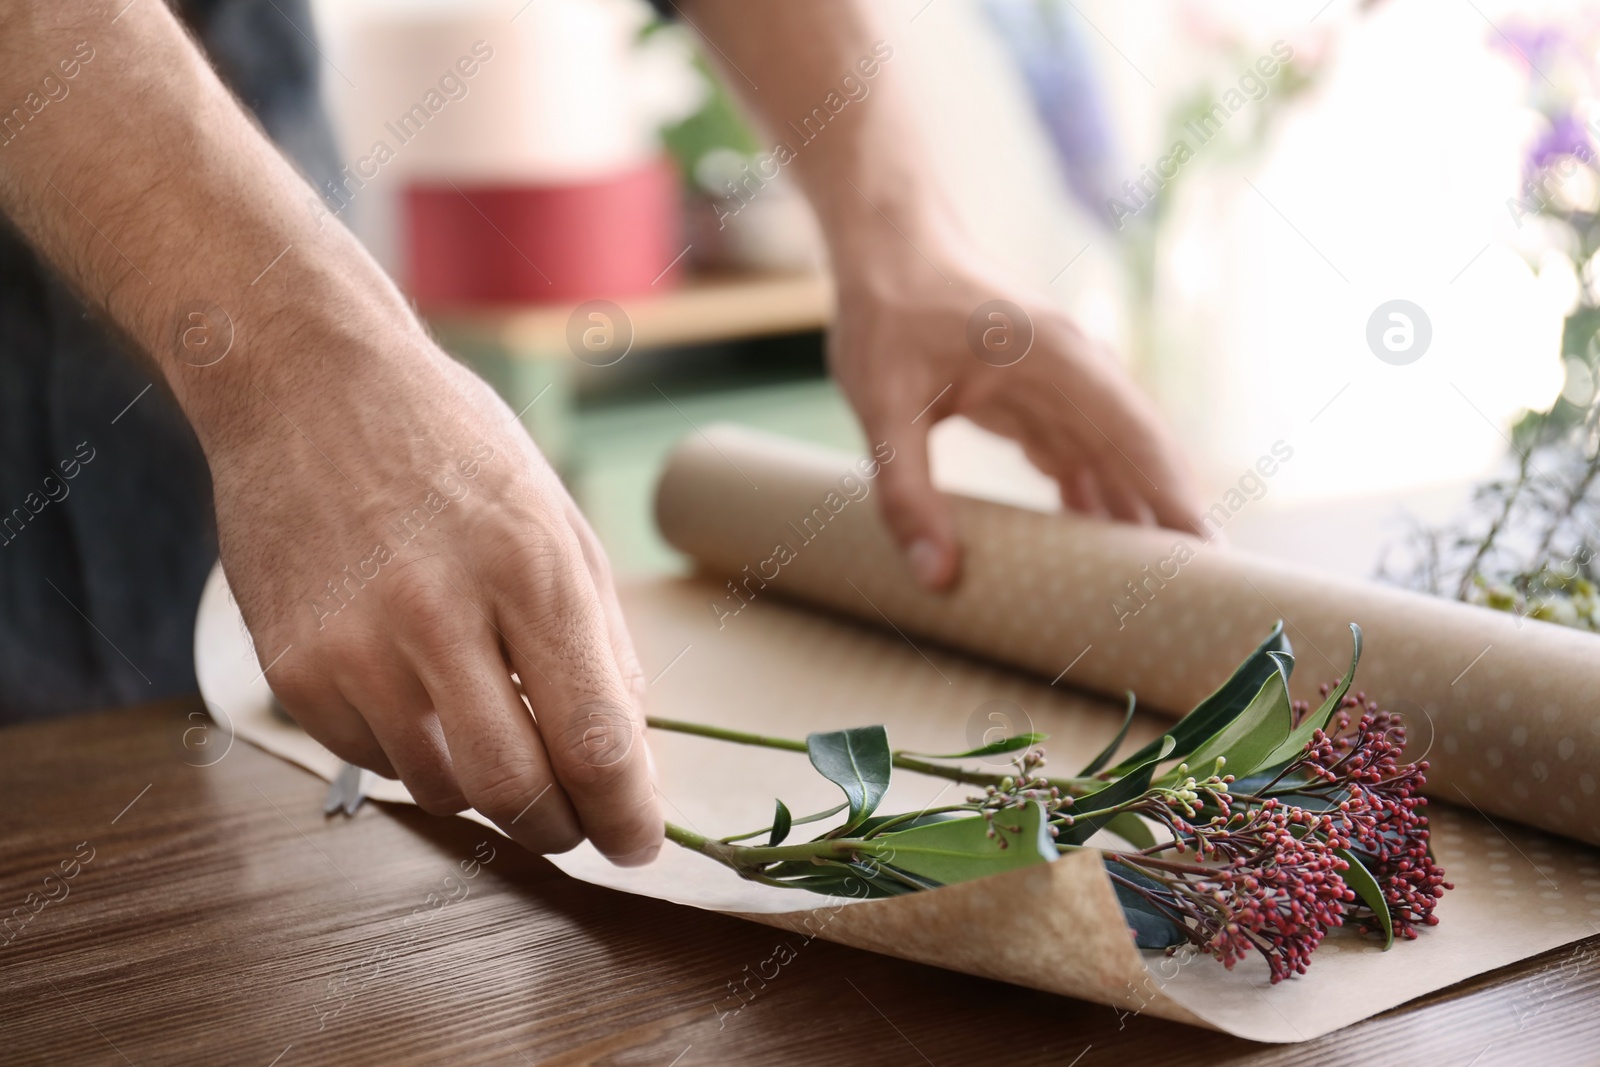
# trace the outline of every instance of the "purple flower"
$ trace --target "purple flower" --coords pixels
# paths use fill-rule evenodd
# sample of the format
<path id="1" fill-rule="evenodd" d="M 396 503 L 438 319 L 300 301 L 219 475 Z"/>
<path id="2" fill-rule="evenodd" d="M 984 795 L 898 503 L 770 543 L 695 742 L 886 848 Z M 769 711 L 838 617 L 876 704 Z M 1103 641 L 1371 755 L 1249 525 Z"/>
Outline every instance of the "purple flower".
<path id="1" fill-rule="evenodd" d="M 1535 180 L 1549 166 L 1562 158 L 1573 156 L 1584 161 L 1594 158 L 1594 147 L 1586 127 L 1573 115 L 1569 113 L 1553 118 L 1549 127 L 1539 137 L 1529 149 L 1524 165 L 1524 180 Z"/>
<path id="2" fill-rule="evenodd" d="M 1548 130 L 1536 141 L 1529 153 L 1529 163 L 1535 168 L 1542 168 L 1557 158 L 1570 155 L 1584 155 L 1592 151 L 1592 144 L 1585 127 L 1574 115 L 1566 114 L 1555 119 Z"/>
<path id="3" fill-rule="evenodd" d="M 1079 30 L 1058 5 L 1045 5 L 1033 0 L 985 0 L 984 9 L 1013 62 L 1018 67 L 1071 193 L 1097 218 L 1104 220 L 1104 205 L 1113 188 L 1112 168 L 1116 152 L 1107 109 Z"/>
<path id="4" fill-rule="evenodd" d="M 1568 47 L 1569 42 L 1566 30 L 1560 26 L 1508 25 L 1491 39 L 1491 45 L 1498 50 L 1514 57 L 1526 68 L 1541 72 L 1548 67 L 1549 63 Z"/>

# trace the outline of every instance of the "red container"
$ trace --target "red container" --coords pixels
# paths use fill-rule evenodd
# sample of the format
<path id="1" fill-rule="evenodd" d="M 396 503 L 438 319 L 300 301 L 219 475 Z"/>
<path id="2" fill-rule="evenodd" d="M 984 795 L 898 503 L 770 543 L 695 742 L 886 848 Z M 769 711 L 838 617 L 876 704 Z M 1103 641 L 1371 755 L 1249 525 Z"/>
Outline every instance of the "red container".
<path id="1" fill-rule="evenodd" d="M 455 305 L 523 303 L 562 303 L 654 293 L 672 288 L 684 270 L 677 171 L 663 158 L 619 175 L 582 183 L 539 185 L 415 182 L 405 190 L 405 213 L 408 288 L 420 305 Z"/>

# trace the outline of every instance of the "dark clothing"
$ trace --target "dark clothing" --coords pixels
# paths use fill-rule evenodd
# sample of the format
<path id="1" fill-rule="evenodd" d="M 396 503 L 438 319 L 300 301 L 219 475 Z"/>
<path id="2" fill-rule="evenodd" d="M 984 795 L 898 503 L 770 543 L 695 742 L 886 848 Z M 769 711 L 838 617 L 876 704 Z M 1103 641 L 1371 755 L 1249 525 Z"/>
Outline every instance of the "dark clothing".
<path id="1" fill-rule="evenodd" d="M 216 553 L 209 474 L 194 435 L 153 369 L 131 357 L 98 315 L 90 312 L 9 226 L 0 226 L 0 724 L 193 692 L 192 632 L 200 593 Z M 337 150 L 319 101 L 317 64 L 307 0 L 186 0 L 179 8 L 225 82 L 319 188 L 338 171 Z"/>

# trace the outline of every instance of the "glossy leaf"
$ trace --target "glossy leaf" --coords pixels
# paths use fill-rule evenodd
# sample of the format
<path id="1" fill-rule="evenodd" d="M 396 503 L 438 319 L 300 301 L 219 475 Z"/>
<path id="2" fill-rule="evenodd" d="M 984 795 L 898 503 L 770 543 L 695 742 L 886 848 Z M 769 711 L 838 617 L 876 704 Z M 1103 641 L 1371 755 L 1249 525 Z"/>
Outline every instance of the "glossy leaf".
<path id="1" fill-rule="evenodd" d="M 1213 736 L 1246 708 L 1266 681 L 1280 669 L 1269 654 L 1278 653 L 1293 656 L 1291 647 L 1280 620 L 1268 636 L 1223 685 L 1176 723 L 1170 733 L 1175 743 L 1172 753 L 1177 758 L 1186 757 L 1209 738 Z M 1160 745 L 1159 741 L 1152 741 L 1114 768 L 1111 773 L 1122 774 L 1132 767 L 1148 760 Z"/>
<path id="2" fill-rule="evenodd" d="M 905 751 L 905 755 L 918 756 L 925 759 L 952 760 L 984 757 L 1014 752 L 1040 744 L 1048 739 L 1048 735 L 1034 732 L 1026 732 L 990 743 L 978 748 L 963 752 L 951 754 L 933 754 Z"/>
<path id="3" fill-rule="evenodd" d="M 765 872 L 766 876 L 782 882 L 785 886 L 842 898 L 861 899 L 878 899 L 918 891 L 905 883 L 887 879 L 879 872 L 862 869 L 843 863 L 818 866 L 807 861 L 796 861 Z"/>
<path id="4" fill-rule="evenodd" d="M 1184 943 L 1189 940 L 1179 925 L 1134 889 L 1116 879 L 1124 879 L 1154 891 L 1161 888 L 1152 879 L 1113 861 L 1106 860 L 1107 871 L 1115 876 L 1111 882 L 1128 924 L 1135 934 L 1136 946 L 1146 949 L 1164 949 Z"/>
<path id="5" fill-rule="evenodd" d="M 1079 773 L 1078 777 L 1089 777 L 1098 773 L 1113 757 L 1125 739 L 1134 717 L 1136 702 L 1134 693 L 1130 689 L 1127 693 L 1127 708 L 1121 727 L 1111 742 L 1087 765 Z"/>
<path id="6" fill-rule="evenodd" d="M 1075 821 L 1072 826 L 1062 828 L 1058 840 L 1063 844 L 1081 844 L 1096 831 L 1114 818 L 1115 814 L 1097 815 L 1093 814 L 1133 800 L 1148 790 L 1157 764 L 1171 756 L 1175 741 L 1169 734 L 1162 739 L 1160 745 L 1145 763 L 1131 770 L 1117 781 L 1094 793 L 1076 799 L 1071 809 Z"/>
<path id="7" fill-rule="evenodd" d="M 843 790 L 848 803 L 848 820 L 833 836 L 842 836 L 874 812 L 888 788 L 891 770 L 891 756 L 885 729 L 880 725 L 823 733 L 811 733 L 806 740 L 808 754 L 814 767 Z"/>
<path id="8" fill-rule="evenodd" d="M 942 821 L 899 832 L 891 832 L 876 840 L 883 842 L 887 849 L 875 857 L 879 862 L 911 875 L 946 885 L 1058 859 L 1059 853 L 1049 832 L 1047 817 L 1042 805 L 1034 801 L 1023 808 L 1011 808 L 995 813 L 992 823 L 997 835 L 989 838 L 990 821 L 978 816 Z"/>
<path id="9" fill-rule="evenodd" d="M 895 831 L 910 829 L 915 827 L 967 816 L 965 812 L 934 812 L 920 815 L 896 826 Z M 903 818 L 903 814 L 893 814 L 889 815 L 875 815 L 865 820 L 852 830 L 851 837 L 865 837 L 882 826 L 894 820 Z"/>
<path id="10" fill-rule="evenodd" d="M 1392 918 L 1381 888 L 1374 877 L 1355 854 L 1345 849 L 1334 849 L 1335 853 L 1350 866 L 1339 874 L 1346 884 L 1375 914 L 1385 938 L 1383 949 L 1388 950 L 1393 944 L 1394 938 Z"/>
<path id="11" fill-rule="evenodd" d="M 939 888 L 940 883 L 919 877 L 889 865 L 875 862 L 853 862 L 845 865 L 852 873 L 875 890 L 876 895 L 893 896 L 930 889 Z"/>
<path id="12" fill-rule="evenodd" d="M 1362 634 L 1358 625 L 1352 623 L 1350 627 L 1352 632 L 1353 648 L 1350 666 L 1340 683 L 1331 690 L 1321 706 L 1309 715 L 1291 732 L 1287 738 L 1261 765 L 1265 767 L 1277 767 L 1298 757 L 1304 750 L 1316 730 L 1325 729 L 1327 724 L 1339 707 L 1352 685 L 1362 650 Z"/>
<path id="13" fill-rule="evenodd" d="M 1122 812 L 1105 823 L 1103 828 L 1119 836 L 1137 849 L 1145 849 L 1153 847 L 1157 842 L 1149 825 L 1135 812 Z"/>
<path id="14" fill-rule="evenodd" d="M 1267 654 L 1278 669 L 1266 679 L 1253 699 L 1241 713 L 1187 757 L 1189 772 L 1197 777 L 1209 776 L 1217 758 L 1226 758 L 1222 773 L 1242 778 L 1258 768 L 1285 740 L 1293 727 L 1293 716 L 1288 687 L 1288 679 L 1293 660 L 1276 652 Z M 1177 775 L 1175 770 L 1165 778 L 1176 781 Z"/>
<path id="15" fill-rule="evenodd" d="M 781 799 L 777 799 L 771 831 L 767 844 L 770 847 L 781 844 L 789 835 L 792 825 L 792 817 L 790 811 Z"/>

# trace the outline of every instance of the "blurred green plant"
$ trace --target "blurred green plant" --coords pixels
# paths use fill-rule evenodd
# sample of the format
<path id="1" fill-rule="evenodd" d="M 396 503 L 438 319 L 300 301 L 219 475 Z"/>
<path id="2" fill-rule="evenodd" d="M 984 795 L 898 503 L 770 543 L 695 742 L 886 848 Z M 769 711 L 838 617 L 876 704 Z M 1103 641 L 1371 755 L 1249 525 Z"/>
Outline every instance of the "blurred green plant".
<path id="1" fill-rule="evenodd" d="M 705 185 L 701 168 L 701 162 L 718 150 L 735 153 L 752 161 L 762 149 L 753 129 L 743 116 L 720 76 L 708 64 L 701 49 L 695 47 L 692 64 L 704 87 L 704 95 L 699 108 L 678 121 L 662 126 L 660 133 L 664 147 L 679 168 L 686 187 L 721 196 L 723 189 Z M 655 19 L 641 30 L 640 39 L 645 40 L 656 34 L 682 32 L 681 28 L 667 20 Z"/>
<path id="2" fill-rule="evenodd" d="M 1600 389 L 1600 159 L 1593 139 L 1600 120 L 1582 123 L 1577 109 L 1599 93 L 1594 59 L 1600 46 L 1600 19 L 1590 12 L 1564 24 L 1509 26 L 1490 40 L 1527 76 L 1530 103 L 1542 125 L 1523 158 L 1522 189 L 1505 203 L 1527 256 L 1543 271 L 1561 264 L 1579 278 L 1577 298 L 1564 321 L 1558 354 L 1565 371 L 1564 387 L 1547 409 L 1526 412 L 1513 424 L 1505 472 L 1476 486 L 1466 512 L 1452 522 L 1436 528 L 1417 523 L 1399 550 L 1400 565 L 1382 567 L 1379 575 L 1424 591 L 1563 625 L 1600 632 L 1599 574 L 1594 556 L 1600 541 Z"/>

